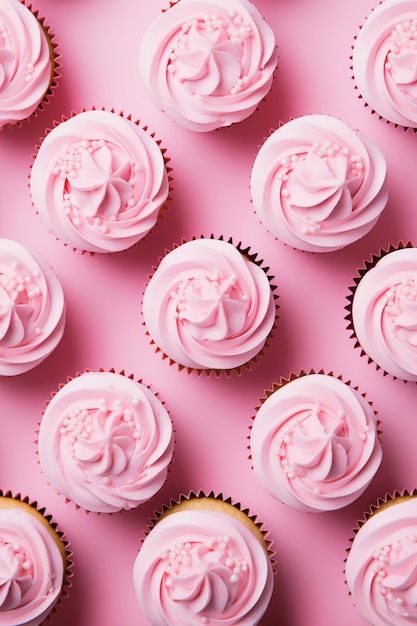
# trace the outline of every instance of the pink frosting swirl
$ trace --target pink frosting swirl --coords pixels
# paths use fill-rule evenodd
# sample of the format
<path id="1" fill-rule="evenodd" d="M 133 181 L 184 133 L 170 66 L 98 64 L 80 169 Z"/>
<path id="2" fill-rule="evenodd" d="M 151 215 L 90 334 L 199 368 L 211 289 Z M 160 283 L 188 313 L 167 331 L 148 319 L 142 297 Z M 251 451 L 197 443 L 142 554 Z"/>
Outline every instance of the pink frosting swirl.
<path id="1" fill-rule="evenodd" d="M 354 332 L 363 351 L 380 367 L 393 376 L 409 381 L 417 381 L 417 250 L 412 247 L 393 251 L 379 259 L 375 266 L 365 273 L 355 290 L 352 305 L 352 316 Z"/>
<path id="2" fill-rule="evenodd" d="M 168 197 L 169 182 L 163 156 L 158 145 L 150 135 L 130 120 L 109 111 L 93 110 L 80 113 L 56 126 L 43 140 L 32 164 L 30 187 L 33 203 L 44 222 L 58 237 L 71 246 L 92 252 L 115 252 L 129 248 L 143 238 L 156 223 L 161 209 Z"/>
<path id="3" fill-rule="evenodd" d="M 261 147 L 254 161 L 250 181 L 253 206 L 260 220 L 274 236 L 292 247 L 311 252 L 328 252 L 342 248 L 364 236 L 372 229 L 386 205 L 388 196 L 386 176 L 386 161 L 381 151 L 367 138 L 338 119 L 324 115 L 310 115 L 294 119 L 283 125 L 270 135 Z"/>
<path id="4" fill-rule="evenodd" d="M 9 626 L 18 626 L 22 624 L 29 626 L 39 626 L 56 603 L 60 594 L 63 582 L 64 570 L 63 557 L 55 541 L 44 525 L 32 514 L 18 506 L 10 508 L 0 508 L 0 625 Z"/>
<path id="5" fill-rule="evenodd" d="M 7 124 L 13 124 L 27 118 L 35 111 L 45 95 L 49 87 L 53 71 L 50 48 L 47 36 L 38 20 L 31 10 L 18 0 L 0 0 L 0 129 Z"/>
<path id="6" fill-rule="evenodd" d="M 270 89 L 277 62 L 277 51 L 274 34 L 257 9 L 247 0 L 180 0 L 159 16 L 146 30 L 140 48 L 139 67 L 144 86 L 156 107 L 177 123 L 193 131 L 208 131 L 240 121 L 249 116 Z"/>
<path id="7" fill-rule="evenodd" d="M 0 375 L 8 376 L 20 374 L 33 368 L 44 360 L 57 346 L 63 335 L 65 323 L 65 305 L 63 292 L 58 279 L 42 258 L 19 243 L 8 239 L 0 239 Z"/>
<path id="8" fill-rule="evenodd" d="M 200 624 L 253 626 L 259 622 L 269 603 L 272 591 L 273 579 L 272 567 L 265 548 L 245 524 L 226 513 L 215 511 L 190 510 L 174 512 L 158 522 L 147 536 L 138 554 L 134 565 L 133 578 L 138 601 L 145 616 L 153 626 L 176 626 L 180 624 L 191 626 L 202 626 Z"/>
<path id="9" fill-rule="evenodd" d="M 368 16 L 358 34 L 353 47 L 353 66 L 354 78 L 360 93 L 364 99 L 379 115 L 387 120 L 405 127 L 417 127 L 417 50 L 415 46 L 415 34 L 417 30 L 417 8 L 413 0 L 384 0 Z"/>
<path id="10" fill-rule="evenodd" d="M 396 499 L 387 507 L 376 511 L 359 529 L 354 538 L 346 563 L 346 578 L 354 603 L 361 615 L 374 626 L 404 626 L 417 623 L 417 502 L 416 498 L 406 499 Z"/>
<path id="11" fill-rule="evenodd" d="M 272 496 L 297 509 L 315 511 L 335 510 L 348 505 L 361 495 L 376 473 L 382 458 L 382 449 L 378 439 L 375 413 L 367 401 L 354 389 L 333 376 L 320 374 L 310 374 L 295 379 L 281 387 L 265 400 L 256 414 L 251 430 L 250 447 L 254 471 L 261 484 Z"/>
<path id="12" fill-rule="evenodd" d="M 240 366 L 248 362 L 262 349 L 275 321 L 275 304 L 267 276 L 259 266 L 245 258 L 232 244 L 222 240 L 200 239 L 187 242 L 174 249 L 164 257 L 146 287 L 143 300 L 143 313 L 146 326 L 151 337 L 160 349 L 178 364 L 191 368 L 212 369 L 227 369 Z"/>
<path id="13" fill-rule="evenodd" d="M 42 470 L 51 484 L 60 493 L 85 510 L 105 513 L 134 508 L 146 501 L 160 489 L 165 481 L 172 456 L 174 443 L 172 423 L 162 403 L 147 387 L 125 376 L 111 372 L 87 372 L 69 381 L 60 389 L 47 406 L 40 425 L 38 441 L 39 458 Z"/>

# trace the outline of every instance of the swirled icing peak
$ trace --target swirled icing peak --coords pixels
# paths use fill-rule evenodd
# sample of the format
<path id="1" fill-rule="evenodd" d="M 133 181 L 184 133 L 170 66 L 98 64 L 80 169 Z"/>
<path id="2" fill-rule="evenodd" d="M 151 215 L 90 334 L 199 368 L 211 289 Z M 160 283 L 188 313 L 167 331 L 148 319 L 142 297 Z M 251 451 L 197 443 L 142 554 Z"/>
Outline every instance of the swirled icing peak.
<path id="1" fill-rule="evenodd" d="M 393 251 L 379 259 L 376 264 L 363 275 L 355 290 L 352 305 L 352 316 L 354 332 L 363 351 L 379 366 L 393 376 L 409 381 L 417 381 L 417 250 L 413 248 L 405 248 Z"/>
<path id="2" fill-rule="evenodd" d="M 193 131 L 208 131 L 240 121 L 249 116 L 269 90 L 277 63 L 277 51 L 273 32 L 255 7 L 247 0 L 180 0 L 165 11 L 149 26 L 142 40 L 139 58 L 139 67 L 144 86 L 156 107 L 177 123 Z"/>
<path id="3" fill-rule="evenodd" d="M 63 291 L 56 276 L 41 257 L 16 241 L 0 238 L 0 375 L 8 376 L 15 375 L 28 371 L 43 361 L 55 349 L 63 335 L 65 323 L 65 305 Z"/>
<path id="4" fill-rule="evenodd" d="M 162 153 L 156 141 L 137 124 L 110 111 L 93 110 L 82 112 L 60 123 L 43 140 L 32 164 L 30 186 L 33 202 L 43 221 L 58 237 L 71 246 L 92 252 L 115 252 L 129 248 L 143 238 L 155 224 L 169 193 L 169 180 Z"/>
<path id="5" fill-rule="evenodd" d="M 388 196 L 385 157 L 373 142 L 338 119 L 324 115 L 310 115 L 291 120 L 272 133 L 260 148 L 253 165 L 250 182 L 253 205 L 260 220 L 271 233 L 283 242 L 295 248 L 311 252 L 328 252 L 342 248 L 367 234 L 375 224 L 386 205 Z"/>
<path id="6" fill-rule="evenodd" d="M 272 496 L 297 509 L 315 511 L 335 510 L 350 504 L 365 490 L 379 467 L 382 457 L 382 449 L 377 435 L 376 416 L 369 403 L 354 389 L 331 375 L 309 374 L 295 379 L 280 387 L 263 402 L 254 419 L 251 431 L 250 446 L 254 471 L 261 484 Z"/>
<path id="7" fill-rule="evenodd" d="M 146 287 L 143 300 L 143 313 L 148 332 L 157 346 L 174 361 L 183 366 L 199 369 L 228 369 L 244 365 L 260 352 L 273 326 L 275 318 L 275 305 L 268 279 L 264 271 L 255 263 L 249 260 L 230 243 L 221 240 L 200 239 L 189 241 L 174 249 L 164 257 Z"/>
<path id="8" fill-rule="evenodd" d="M 175 626 L 185 624 L 191 626 L 233 624 L 252 626 L 259 623 L 270 601 L 273 583 L 272 567 L 265 547 L 248 527 L 243 522 L 227 513 L 214 510 L 201 510 L 195 509 L 174 511 L 166 517 L 157 522 L 143 543 L 135 561 L 133 576 L 138 601 L 145 616 L 153 626 Z"/>
<path id="9" fill-rule="evenodd" d="M 54 536 L 54 530 L 48 528 L 38 517 L 38 511 L 31 512 L 31 507 L 20 502 L 3 504 L 9 499 L 1 497 L 0 502 L 0 626 L 18 626 L 22 624 L 29 626 L 39 626 L 50 612 L 58 600 L 62 588 L 64 575 L 64 564 L 63 555 Z"/>
<path id="10" fill-rule="evenodd" d="M 165 482 L 174 444 L 172 424 L 167 411 L 157 397 L 144 385 L 120 374 L 101 372 L 87 372 L 71 380 L 58 391 L 46 408 L 39 428 L 38 449 L 41 469 L 57 491 L 84 509 L 103 513 L 135 508 L 155 494 Z"/>
<path id="11" fill-rule="evenodd" d="M 413 0 L 384 0 L 368 16 L 359 32 L 354 44 L 352 57 L 354 78 L 359 91 L 368 105 L 382 117 L 389 121 L 402 126 L 417 128 L 417 8 Z"/>
<path id="12" fill-rule="evenodd" d="M 24 3 L 18 0 L 0 0 L 0 129 L 7 124 L 14 124 L 30 116 L 38 107 L 43 100 L 50 86 L 54 65 L 53 56 L 47 34 L 35 15 Z"/>
<path id="13" fill-rule="evenodd" d="M 399 498 L 393 500 L 375 511 L 367 521 L 360 527 L 355 536 L 346 561 L 346 578 L 354 604 L 363 617 L 374 626 L 408 626 L 417 622 L 417 500 L 413 497 Z"/>

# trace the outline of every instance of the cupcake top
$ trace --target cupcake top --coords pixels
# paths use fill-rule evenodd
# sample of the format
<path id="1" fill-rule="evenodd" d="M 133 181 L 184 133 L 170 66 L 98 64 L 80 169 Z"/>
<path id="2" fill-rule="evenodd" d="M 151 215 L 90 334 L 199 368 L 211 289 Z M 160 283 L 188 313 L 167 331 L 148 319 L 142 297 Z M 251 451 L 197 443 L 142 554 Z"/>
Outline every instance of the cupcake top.
<path id="1" fill-rule="evenodd" d="M 143 84 L 155 106 L 172 120 L 192 131 L 209 131 L 241 121 L 250 115 L 270 89 L 277 62 L 277 50 L 274 33 L 254 5 L 247 0 L 179 0 L 158 16 L 145 32 L 140 46 L 139 69 Z"/>
<path id="2" fill-rule="evenodd" d="M 161 261 L 145 290 L 143 300 L 143 314 L 146 327 L 153 341 L 173 362 L 192 369 L 223 370 L 239 367 L 247 363 L 257 355 L 263 347 L 275 321 L 276 309 L 268 277 L 263 269 L 232 244 L 223 240 L 201 238 L 186 242 L 170 251 Z"/>
<path id="3" fill-rule="evenodd" d="M 34 12 L 19 0 L 0 0 L 0 126 L 0 130 L 7 124 L 14 124 L 29 117 L 38 107 L 44 98 L 50 86 L 54 72 L 54 66 L 52 46 L 46 31 Z"/>
<path id="4" fill-rule="evenodd" d="M 368 16 L 358 33 L 353 46 L 352 65 L 355 82 L 360 94 L 368 105 L 380 116 L 386 120 L 405 127 L 417 128 L 417 50 L 415 46 L 415 34 L 417 27 L 417 6 L 413 0 L 385 0 L 378 4 Z"/>
<path id="5" fill-rule="evenodd" d="M 169 192 L 169 181 L 163 155 L 156 141 L 136 123 L 113 112 L 101 110 L 90 110 L 81 112 L 55 126 L 42 141 L 33 162 L 30 177 L 30 189 L 34 206 L 48 228 L 65 243 L 75 248 L 91 252 L 115 252 L 129 248 L 143 238 L 156 223 Z"/>
<path id="6" fill-rule="evenodd" d="M 408 381 L 417 382 L 417 249 L 412 247 L 393 250 L 381 257 L 374 266 L 364 272 L 353 292 L 352 309 L 352 318 L 354 333 L 361 348 L 383 370 L 395 377 Z"/>
<path id="7" fill-rule="evenodd" d="M 416 599 L 417 587 L 415 572 L 417 560 L 417 498 L 398 497 L 378 507 L 361 526 L 354 537 L 346 562 L 346 579 L 354 604 L 363 617 L 374 626 L 405 626 L 417 621 Z"/>
<path id="8" fill-rule="evenodd" d="M 0 376 L 10 376 L 20 374 L 33 368 L 44 360 L 57 346 L 63 335 L 65 323 L 65 305 L 63 291 L 57 277 L 41 257 L 16 241 L 8 239 L 0 239 Z"/>
<path id="9" fill-rule="evenodd" d="M 349 504 L 359 497 L 371 481 L 380 465 L 382 457 L 382 449 L 378 438 L 376 416 L 371 406 L 358 391 L 331 375 L 319 374 L 309 374 L 295 378 L 276 388 L 263 402 L 254 419 L 250 436 L 250 450 L 255 474 L 266 491 L 283 502 L 297 509 L 309 511 L 326 511 L 339 509 Z"/>
<path id="10" fill-rule="evenodd" d="M 325 115 L 307 115 L 292 120 L 281 126 L 270 135 L 261 147 L 254 161 L 250 183 L 253 206 L 259 219 L 272 234 L 283 242 L 295 248 L 310 252 L 329 252 L 345 247 L 367 234 L 375 224 L 386 205 L 388 195 L 385 157 L 376 145 L 361 133 L 354 130 L 338 119 Z"/>
<path id="11" fill-rule="evenodd" d="M 55 489 L 78 506 L 90 511 L 108 513 L 134 508 L 151 498 L 165 482 L 174 444 L 172 423 L 162 403 L 147 387 L 129 377 L 111 372 L 100 371 L 83 373 L 62 386 L 49 402 L 43 415 L 38 434 L 38 451 L 41 468 L 48 480 Z"/>
<path id="12" fill-rule="evenodd" d="M 143 614 L 152 626 L 176 626 L 183 623 L 191 626 L 226 624 L 244 626 L 253 626 L 259 623 L 267 608 L 272 594 L 273 582 L 272 564 L 264 542 L 248 523 L 250 518 L 227 502 L 218 502 L 213 498 L 199 498 L 182 502 L 167 511 L 146 536 L 135 561 L 133 573 L 134 587 Z"/>
<path id="13" fill-rule="evenodd" d="M 39 626 L 57 603 L 63 586 L 66 565 L 65 548 L 59 536 L 43 515 L 30 505 L 10 497 L 0 496 L 0 582 L 1 586 L 0 603 L 0 624 L 4 626 Z"/>

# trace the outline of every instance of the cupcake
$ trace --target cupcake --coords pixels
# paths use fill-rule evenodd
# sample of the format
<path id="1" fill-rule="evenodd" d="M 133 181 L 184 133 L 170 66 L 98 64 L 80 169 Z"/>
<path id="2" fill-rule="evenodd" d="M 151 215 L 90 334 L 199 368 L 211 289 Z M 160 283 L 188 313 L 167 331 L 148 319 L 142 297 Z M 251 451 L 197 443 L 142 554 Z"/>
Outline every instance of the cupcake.
<path id="1" fill-rule="evenodd" d="M 67 594 L 71 573 L 70 553 L 68 544 L 50 516 L 46 515 L 44 509 L 39 509 L 36 503 L 30 503 L 28 499 L 6 493 L 0 492 L 0 570 L 1 574 L 0 615 L 0 623 L 9 626 L 39 626 L 51 613 L 56 611 L 58 605 Z"/>
<path id="2" fill-rule="evenodd" d="M 133 580 L 138 601 L 144 616 L 152 626 L 177 626 L 182 623 L 191 626 L 223 624 L 245 626 L 253 626 L 259 623 L 269 604 L 273 589 L 273 570 L 270 547 L 264 532 L 254 518 L 230 500 L 223 500 L 221 496 L 200 494 L 192 494 L 168 507 L 152 525 L 141 546 L 134 563 Z"/>
<path id="3" fill-rule="evenodd" d="M 58 61 L 57 46 L 51 33 L 43 18 L 39 18 L 39 12 L 34 10 L 31 5 L 26 5 L 23 0 L 0 0 L 0 118 L 0 131 L 7 125 L 15 125 L 28 118 L 47 103 L 58 78 Z"/>
<path id="4" fill-rule="evenodd" d="M 6 239 L 0 239 L 0 376 L 11 376 L 23 373 L 35 367 L 51 354 L 61 340 L 65 325 L 65 304 L 63 291 L 58 279 L 40 255 L 30 250 L 17 241 Z"/>
<path id="5" fill-rule="evenodd" d="M 385 157 L 376 145 L 361 133 L 352 129 L 342 121 L 328 115 L 308 115 L 290 120 L 271 133 L 260 148 L 254 160 L 250 181 L 252 203 L 256 214 L 267 230 L 282 242 L 300 250 L 318 253 L 335 251 L 357 241 L 372 229 L 386 205 L 388 195 Z"/>
<path id="6" fill-rule="evenodd" d="M 261 485 L 269 494 L 296 509 L 314 512 L 335 510 L 349 505 L 363 493 L 379 468 L 382 458 L 382 449 L 378 436 L 376 415 L 371 405 L 357 389 L 330 374 L 301 372 L 300 376 L 292 375 L 289 380 L 283 380 L 267 393 L 253 420 L 250 433 L 250 453 L 254 472 Z"/>
<path id="7" fill-rule="evenodd" d="M 38 451 L 40 467 L 50 484 L 61 494 L 81 508 L 99 513 L 109 513 L 135 508 L 155 495 L 165 482 L 173 453 L 174 439 L 172 423 L 164 405 L 148 387 L 130 377 L 110 371 L 100 370 L 96 372 L 86 371 L 67 381 L 49 401 L 43 414 L 38 433 Z"/>
<path id="8" fill-rule="evenodd" d="M 345 570 L 346 580 L 354 603 L 360 614 L 374 626 L 405 626 L 417 622 L 416 596 L 417 592 L 416 570 L 417 554 L 417 504 L 416 493 L 398 492 L 378 502 L 357 525 L 347 557 Z"/>
<path id="9" fill-rule="evenodd" d="M 417 129 L 417 82 L 416 78 L 417 50 L 415 43 L 417 28 L 417 5 L 411 0 L 385 0 L 378 4 L 368 16 L 358 33 L 353 46 L 352 63 L 353 77 L 360 96 L 368 106 L 384 120 L 406 128 Z"/>
<path id="10" fill-rule="evenodd" d="M 155 107 L 174 122 L 192 131 L 207 132 L 242 121 L 254 112 L 260 102 L 270 90 L 278 57 L 274 33 L 254 5 L 247 0 L 180 0 L 173 3 L 153 21 L 146 30 L 141 42 L 139 54 L 139 73 L 144 87 Z"/>
<path id="11" fill-rule="evenodd" d="M 251 363 L 262 353 L 275 324 L 276 306 L 269 278 L 254 254 L 233 245 L 232 241 L 204 237 L 184 242 L 165 254 L 148 283 L 143 294 L 143 318 L 148 333 L 159 350 L 182 369 L 205 371 L 208 376 L 213 371 L 219 376 L 222 372 L 229 375 L 232 370 L 240 372 L 242 366 L 249 368 Z"/>
<path id="12" fill-rule="evenodd" d="M 110 253 L 128 249 L 142 239 L 155 225 L 168 197 L 169 191 L 169 178 L 163 154 L 157 141 L 136 122 L 110 111 L 92 109 L 65 118 L 46 134 L 35 154 L 30 173 L 30 190 L 34 207 L 49 230 L 66 244 L 80 250 L 95 253 Z"/>
<path id="13" fill-rule="evenodd" d="M 355 284 L 349 297 L 348 314 L 346 318 L 349 322 L 348 328 L 353 331 L 351 337 L 356 340 L 356 347 L 361 347 L 361 354 L 365 355 L 387 374 L 405 381 L 417 382 L 417 250 L 409 242 L 405 247 L 401 242 L 398 247 L 389 246 L 388 250 L 380 250 L 379 255 L 373 255 L 371 261 L 367 262 L 354 280 Z"/>

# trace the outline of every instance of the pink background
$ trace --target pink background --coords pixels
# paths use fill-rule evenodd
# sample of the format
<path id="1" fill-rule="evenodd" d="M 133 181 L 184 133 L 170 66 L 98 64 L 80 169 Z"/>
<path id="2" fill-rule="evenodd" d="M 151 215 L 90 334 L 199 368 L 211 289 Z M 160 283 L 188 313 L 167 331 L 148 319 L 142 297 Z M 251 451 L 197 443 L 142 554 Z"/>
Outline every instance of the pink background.
<path id="1" fill-rule="evenodd" d="M 240 125 L 208 134 L 195 134 L 176 126 L 155 110 L 141 87 L 137 69 L 138 46 L 145 28 L 167 3 L 162 0 L 38 0 L 35 4 L 55 32 L 61 55 L 61 81 L 49 106 L 27 125 L 0 133 L 0 236 L 14 238 L 42 253 L 62 282 L 68 305 L 67 331 L 57 351 L 33 372 L 0 381 L 0 488 L 27 496 L 45 506 L 66 534 L 74 552 L 73 585 L 69 596 L 50 626 L 147 626 L 133 594 L 132 566 L 150 515 L 171 499 L 190 490 L 215 490 L 251 509 L 270 532 L 277 555 L 276 589 L 262 626 L 361 626 L 365 624 L 352 604 L 344 578 L 344 558 L 357 517 L 387 491 L 417 487 L 415 452 L 417 386 L 384 376 L 355 349 L 344 319 L 349 285 L 362 261 L 392 241 L 417 241 L 417 181 L 416 168 L 417 136 L 380 121 L 359 99 L 351 77 L 350 54 L 355 34 L 376 0 L 353 0 L 341 3 L 329 0 L 253 0 L 274 30 L 279 48 L 279 65 L 273 90 L 256 114 Z M 54 119 L 94 105 L 132 114 L 160 138 L 171 160 L 174 180 L 168 213 L 141 245 L 126 253 L 111 256 L 82 254 L 62 245 L 43 227 L 31 204 L 28 186 L 29 167 L 37 141 Z M 56 494 L 39 470 L 34 441 L 44 402 L 67 376 L 96 367 L 115 368 L 143 379 L 165 402 L 175 426 L 177 442 L 173 469 L 164 488 L 146 506 L 116 515 L 87 514 Z M 163 251 L 182 238 L 213 233 L 250 245 L 270 267 L 279 296 L 279 327 L 264 358 L 249 372 L 228 379 L 198 377 L 169 366 L 148 342 L 141 318 L 141 295 L 149 273 Z M 322 255 L 303 253 L 282 245 L 260 225 L 250 203 L 249 180 L 254 155 L 271 128 L 290 118 L 309 113 L 333 114 L 377 142 L 387 158 L 390 198 L 386 210 L 371 234 L 343 251 Z M 359 388 L 374 405 L 381 423 L 384 458 L 379 473 L 360 500 L 340 511 L 320 514 L 298 512 L 271 498 L 258 486 L 247 453 L 249 426 L 260 396 L 275 380 L 309 368 L 335 373 Z"/>

